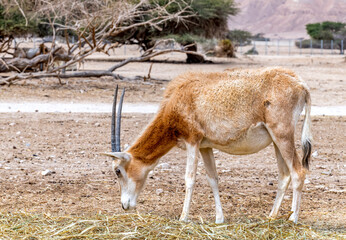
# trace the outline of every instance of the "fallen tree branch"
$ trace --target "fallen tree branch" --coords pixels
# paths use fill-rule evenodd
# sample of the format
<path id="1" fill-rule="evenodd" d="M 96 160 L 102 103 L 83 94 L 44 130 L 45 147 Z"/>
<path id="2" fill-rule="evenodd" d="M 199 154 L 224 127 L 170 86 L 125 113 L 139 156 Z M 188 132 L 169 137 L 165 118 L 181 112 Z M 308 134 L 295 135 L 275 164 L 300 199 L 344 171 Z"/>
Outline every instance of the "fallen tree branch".
<path id="1" fill-rule="evenodd" d="M 33 79 L 48 78 L 58 78 L 61 83 L 61 79 L 74 78 L 81 78 L 98 77 L 109 76 L 119 80 L 128 81 L 143 80 L 143 76 L 128 77 L 107 71 L 86 71 L 84 72 L 76 72 L 64 74 L 55 73 L 45 74 L 38 74 L 34 73 L 30 74 L 17 74 L 19 75 L 9 77 L 2 80 L 0 78 L 0 86 L 3 85 L 10 85 L 16 82 L 23 80 Z M 150 77 L 151 80 L 160 81 L 168 81 L 167 79 L 151 78 Z"/>
<path id="2" fill-rule="evenodd" d="M 90 71 L 67 73 L 61 73 L 57 71 L 62 69 L 64 65 L 59 67 L 51 70 L 49 73 L 45 72 L 29 73 L 20 73 L 0 80 L 0 85 L 8 85 L 21 80 L 33 79 L 42 78 L 49 78 L 54 77 L 63 79 L 64 78 L 77 78 L 96 77 L 109 76 L 113 77 L 117 79 L 131 79 L 119 75 L 113 72 L 117 69 L 129 63 L 134 62 L 142 62 L 147 61 L 154 57 L 165 54 L 173 52 L 177 52 L 187 54 L 194 54 L 199 56 L 206 57 L 204 55 L 193 51 L 189 51 L 174 49 L 169 49 L 165 50 L 160 50 L 144 56 L 136 57 L 129 58 L 113 66 L 107 70 L 101 71 Z M 44 55 L 40 55 L 39 57 Z M 71 64 L 64 64 L 69 65 Z"/>
<path id="3" fill-rule="evenodd" d="M 52 55 L 57 59 L 55 60 L 60 60 L 60 57 L 63 62 L 63 59 L 70 58 L 67 56 L 65 56 L 61 54 L 55 54 L 61 47 L 54 49 L 50 52 L 46 54 L 42 54 L 35 57 L 31 59 L 25 58 L 19 58 L 19 57 L 8 60 L 6 60 L 0 61 L 0 72 L 20 71 L 24 71 L 24 70 L 33 68 L 37 67 L 40 63 L 47 63 Z"/>
<path id="4" fill-rule="evenodd" d="M 133 62 L 142 62 L 147 61 L 154 57 L 165 54 L 173 52 L 196 55 L 203 57 L 205 60 L 205 55 L 203 54 L 192 51 L 188 51 L 176 49 L 165 49 L 167 50 L 162 50 L 155 52 L 153 52 L 148 55 L 143 55 L 139 57 L 135 57 L 129 58 L 115 65 L 107 70 L 112 72 L 114 71 L 118 68 L 122 67 L 127 64 Z"/>
<path id="5" fill-rule="evenodd" d="M 95 77 L 110 76 L 118 79 L 122 79 L 125 78 L 117 74 L 107 71 L 85 71 L 83 72 L 74 72 L 62 74 L 58 73 L 41 73 L 43 72 L 35 73 L 22 73 L 2 79 L 2 81 L 0 78 L 0 85 L 9 85 L 22 80 L 34 79 L 45 78 L 58 78 L 62 79 L 71 78 L 78 78 Z"/>

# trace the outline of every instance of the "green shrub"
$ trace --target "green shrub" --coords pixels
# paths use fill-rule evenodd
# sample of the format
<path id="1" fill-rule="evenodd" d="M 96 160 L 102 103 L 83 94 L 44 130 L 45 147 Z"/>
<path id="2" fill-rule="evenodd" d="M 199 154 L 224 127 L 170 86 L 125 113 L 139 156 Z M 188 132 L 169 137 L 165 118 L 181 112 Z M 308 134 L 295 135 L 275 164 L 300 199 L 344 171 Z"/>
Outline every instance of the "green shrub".
<path id="1" fill-rule="evenodd" d="M 28 18 L 28 23 L 26 26 L 26 21 L 24 17 L 19 10 L 18 7 L 14 7 L 9 9 L 6 11 L 4 7 L 5 6 L 0 5 L 0 36 L 4 36 L 13 35 L 15 36 L 22 35 L 30 33 L 34 33 L 38 31 L 38 25 L 36 19 L 32 19 Z"/>
<path id="2" fill-rule="evenodd" d="M 235 45 L 236 46 L 243 46 L 251 44 L 251 41 L 252 35 L 250 32 L 242 30 L 232 30 L 227 32 L 226 38 L 231 40 Z"/>

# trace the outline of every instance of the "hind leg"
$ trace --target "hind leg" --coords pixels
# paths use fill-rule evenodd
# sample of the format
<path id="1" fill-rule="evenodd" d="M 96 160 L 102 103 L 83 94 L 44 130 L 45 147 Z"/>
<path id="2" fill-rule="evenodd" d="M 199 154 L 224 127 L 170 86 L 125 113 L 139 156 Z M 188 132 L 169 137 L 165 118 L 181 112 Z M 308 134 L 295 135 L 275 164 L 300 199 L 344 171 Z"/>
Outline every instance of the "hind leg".
<path id="1" fill-rule="evenodd" d="M 283 128 L 278 128 L 279 124 L 274 127 L 266 126 L 271 135 L 273 140 L 279 151 L 289 171 L 292 183 L 293 192 L 292 207 L 291 211 L 293 212 L 290 218 L 290 220 L 296 223 L 298 219 L 298 215 L 301 201 L 302 190 L 304 183 L 306 171 L 303 167 L 299 159 L 297 152 L 295 148 L 294 139 L 294 127 L 287 131 L 287 128 L 284 128 L 286 130 L 282 130 Z M 283 195 L 284 194 L 278 191 L 277 202 L 276 200 L 272 212 L 274 216 L 277 207 L 275 204 L 281 203 Z M 284 188 L 284 183 L 283 186 L 279 186 L 283 190 Z M 286 178 L 286 185 L 287 183 L 287 176 Z"/>
<path id="2" fill-rule="evenodd" d="M 186 143 L 187 153 L 186 173 L 185 174 L 185 186 L 186 188 L 185 197 L 182 214 L 181 213 L 180 220 L 183 221 L 188 221 L 188 217 L 190 209 L 191 201 L 196 179 L 197 168 L 198 162 L 198 154 L 199 146 L 197 145 L 193 145 Z"/>
<path id="3" fill-rule="evenodd" d="M 274 144 L 275 151 L 277 160 L 278 170 L 279 175 L 278 180 L 278 188 L 276 198 L 273 207 L 269 216 L 271 218 L 276 218 L 283 199 L 291 179 L 290 174 L 290 172 L 277 146 Z"/>
<path id="4" fill-rule="evenodd" d="M 293 193 L 292 206 L 291 211 L 294 213 L 290 216 L 289 220 L 293 221 L 293 222 L 297 223 L 298 219 L 298 217 L 301 201 L 302 191 L 304 183 L 306 172 L 299 160 L 297 152 L 296 153 L 296 149 L 294 155 L 295 160 L 293 164 L 291 173 L 292 183 Z"/>

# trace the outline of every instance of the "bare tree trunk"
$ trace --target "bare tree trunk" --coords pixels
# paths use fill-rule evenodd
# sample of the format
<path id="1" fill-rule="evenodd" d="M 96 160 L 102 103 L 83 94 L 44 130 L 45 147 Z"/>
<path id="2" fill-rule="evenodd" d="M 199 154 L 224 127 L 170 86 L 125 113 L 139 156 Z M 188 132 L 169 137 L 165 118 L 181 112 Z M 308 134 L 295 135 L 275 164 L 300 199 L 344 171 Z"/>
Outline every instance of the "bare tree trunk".
<path id="1" fill-rule="evenodd" d="M 68 55 L 60 54 L 54 54 L 49 53 L 45 54 L 39 55 L 32 59 L 22 58 L 16 58 L 8 60 L 4 60 L 0 61 L 0 72 L 7 72 L 16 71 L 21 72 L 27 70 L 31 70 L 35 68 L 39 68 L 39 65 L 43 63 L 48 63 L 51 58 L 54 58 L 55 61 L 68 61 L 72 59 L 72 56 Z"/>
<path id="2" fill-rule="evenodd" d="M 189 63 L 205 63 L 206 61 L 203 55 L 195 54 L 193 54 L 187 53 L 187 57 L 186 62 Z M 188 44 L 190 45 L 185 47 L 185 49 L 188 51 L 196 52 L 197 54 L 197 45 L 195 44 Z"/>

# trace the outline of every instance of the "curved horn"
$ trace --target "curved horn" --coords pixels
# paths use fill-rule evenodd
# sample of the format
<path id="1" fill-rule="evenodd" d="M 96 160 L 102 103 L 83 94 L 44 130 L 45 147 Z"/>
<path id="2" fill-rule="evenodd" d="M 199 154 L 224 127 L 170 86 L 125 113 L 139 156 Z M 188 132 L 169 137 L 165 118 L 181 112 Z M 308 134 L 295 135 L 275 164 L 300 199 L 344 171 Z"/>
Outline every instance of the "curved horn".
<path id="1" fill-rule="evenodd" d="M 118 85 L 117 85 L 115 90 L 113 104 L 112 109 L 111 126 L 111 146 L 112 152 L 115 152 L 116 150 L 116 127 L 115 129 L 116 109 L 117 97 L 118 89 Z"/>
<path id="2" fill-rule="evenodd" d="M 116 147 L 116 152 L 121 152 L 120 138 L 121 122 L 121 115 L 123 103 L 124 96 L 125 92 L 125 88 L 123 88 L 122 94 L 120 100 L 117 113 L 117 118 L 116 135 L 115 141 Z"/>

